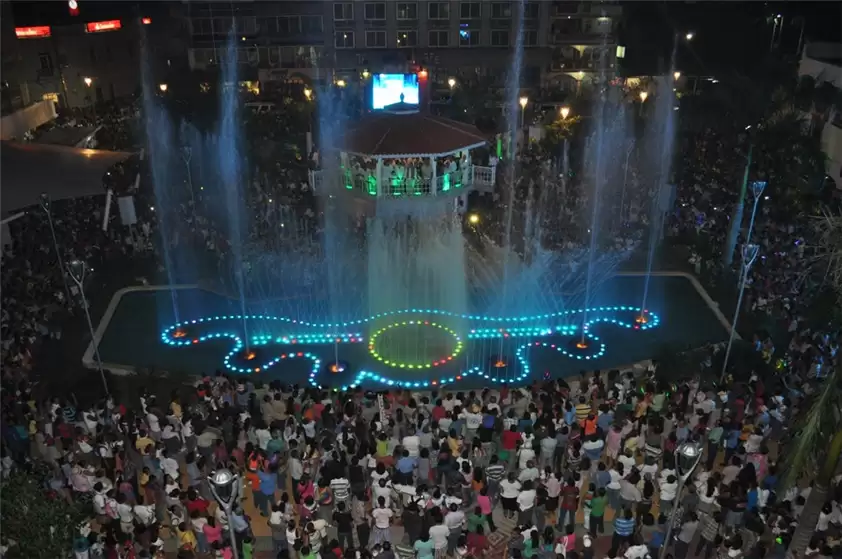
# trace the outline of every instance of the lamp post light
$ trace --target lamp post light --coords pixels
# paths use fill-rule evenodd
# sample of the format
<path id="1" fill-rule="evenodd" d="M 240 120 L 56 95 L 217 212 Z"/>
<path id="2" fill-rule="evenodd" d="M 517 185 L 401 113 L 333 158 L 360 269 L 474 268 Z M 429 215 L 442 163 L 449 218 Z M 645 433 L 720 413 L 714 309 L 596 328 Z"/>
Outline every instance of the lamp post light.
<path id="1" fill-rule="evenodd" d="M 455 88 L 456 84 L 457 83 L 455 78 L 451 77 L 447 80 L 448 86 L 449 86 L 451 90 Z"/>
<path id="2" fill-rule="evenodd" d="M 659 557 L 663 559 L 669 546 L 672 532 L 679 506 L 683 489 L 701 460 L 702 454 L 702 445 L 697 441 L 690 441 L 679 444 L 675 452 L 676 472 L 678 479 L 678 484 L 673 508 L 671 512 L 663 545 L 660 551 Z"/>
<path id="3" fill-rule="evenodd" d="M 66 300 L 67 304 L 71 304 L 72 302 L 63 262 L 57 241 L 51 214 L 51 202 L 49 197 L 46 193 L 42 193 L 39 198 L 39 205 L 46 214 L 55 252 L 56 253 L 57 263 L 65 292 Z"/>
<path id="4" fill-rule="evenodd" d="M 694 32 L 690 31 L 685 34 L 685 38 L 687 41 L 691 41 L 693 40 L 695 36 Z"/>
<path id="5" fill-rule="evenodd" d="M 755 244 L 744 244 L 741 249 L 742 261 L 742 267 L 740 279 L 738 299 L 732 321 L 729 338 L 723 362 L 720 379 L 720 385 L 724 382 L 725 377 L 732 346 L 736 331 L 736 327 L 743 297 L 745 285 L 749 271 L 756 258 L 759 251 L 759 245 Z"/>
<path id="6" fill-rule="evenodd" d="M 159 84 L 159 88 L 162 93 L 166 93 L 168 89 L 168 84 L 164 83 L 160 83 L 162 84 Z"/>
<path id="7" fill-rule="evenodd" d="M 565 133 L 562 148 L 562 182 L 563 194 L 566 194 L 567 183 L 569 176 L 569 137 L 567 133 Z M 571 110 L 569 106 L 562 106 L 560 109 L 560 115 L 562 120 L 566 120 L 570 114 Z"/>
<path id="8" fill-rule="evenodd" d="M 82 300 L 82 304 L 91 337 L 97 367 L 100 373 L 106 395 L 109 395 L 108 384 L 104 372 L 101 359 L 98 348 L 98 341 L 96 338 L 90 315 L 89 308 L 85 293 L 84 286 L 85 277 L 89 268 L 85 262 L 77 259 L 70 262 L 67 269 L 70 276 L 76 284 L 80 292 Z"/>
<path id="9" fill-rule="evenodd" d="M 566 106 L 562 106 L 560 109 L 560 114 L 562 119 L 565 120 L 569 116 L 570 112 L 570 108 Z"/>
<path id="10" fill-rule="evenodd" d="M 673 74 L 674 81 L 677 81 L 681 76 L 681 72 L 679 71 L 674 71 Z"/>
<path id="11" fill-rule="evenodd" d="M 528 103 L 528 97 L 524 96 L 523 96 L 518 100 L 522 110 L 521 113 L 521 127 L 525 127 L 525 109 Z"/>
<path id="12" fill-rule="evenodd" d="M 643 108 L 647 98 L 648 98 L 648 92 L 644 90 L 639 93 L 640 104 L 639 113 L 641 117 L 643 114 Z"/>
<path id="13" fill-rule="evenodd" d="M 93 111 L 94 118 L 94 122 L 96 122 L 97 116 L 96 103 L 95 98 L 91 96 L 89 91 L 88 96 L 91 100 Z M 93 79 L 90 77 L 83 77 L 83 81 L 88 89 L 90 89 L 92 85 Z"/>
<path id="14" fill-rule="evenodd" d="M 238 559 L 238 554 L 236 542 L 236 534 L 231 517 L 234 506 L 239 500 L 241 488 L 240 479 L 238 475 L 225 468 L 215 469 L 208 478 L 211 493 L 225 512 L 228 520 L 229 534 L 231 541 L 231 547 L 234 559 Z"/>
<path id="15" fill-rule="evenodd" d="M 303 91 L 305 97 L 308 101 L 312 100 L 312 93 L 313 93 L 312 89 L 305 87 Z"/>

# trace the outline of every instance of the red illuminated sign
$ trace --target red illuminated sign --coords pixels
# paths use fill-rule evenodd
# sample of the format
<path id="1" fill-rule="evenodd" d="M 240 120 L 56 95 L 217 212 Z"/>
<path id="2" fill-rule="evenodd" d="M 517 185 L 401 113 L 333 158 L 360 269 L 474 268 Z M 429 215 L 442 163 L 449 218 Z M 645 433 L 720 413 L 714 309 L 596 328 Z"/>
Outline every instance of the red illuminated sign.
<path id="1" fill-rule="evenodd" d="M 51 28 L 48 26 L 33 26 L 31 27 L 21 27 L 15 28 L 15 33 L 18 38 L 43 38 L 51 36 Z"/>
<path id="2" fill-rule="evenodd" d="M 108 31 L 112 31 L 121 29 L 121 20 L 106 20 L 108 21 L 92 22 L 86 24 L 86 31 L 89 33 L 101 32 Z"/>
<path id="3" fill-rule="evenodd" d="M 148 17 L 143 17 L 142 20 L 141 19 L 143 25 L 148 25 L 152 23 L 152 19 Z"/>

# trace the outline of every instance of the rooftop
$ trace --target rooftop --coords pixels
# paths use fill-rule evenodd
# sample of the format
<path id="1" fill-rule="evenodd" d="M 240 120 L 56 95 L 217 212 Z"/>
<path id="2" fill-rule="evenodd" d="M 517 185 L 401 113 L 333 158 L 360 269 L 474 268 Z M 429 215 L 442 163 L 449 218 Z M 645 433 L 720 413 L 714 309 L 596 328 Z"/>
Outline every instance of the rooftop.
<path id="1" fill-rule="evenodd" d="M 415 156 L 441 156 L 482 145 L 488 141 L 487 137 L 475 126 L 424 113 L 404 114 L 381 113 L 366 117 L 356 126 L 348 131 L 337 143 L 338 150 L 363 155 L 400 157 Z"/>
<path id="2" fill-rule="evenodd" d="M 54 200 L 104 194 L 102 177 L 112 165 L 130 158 L 131 153 L 77 148 L 56 145 L 8 142 L 4 141 L 0 146 L 0 182 L 2 186 L 0 204 L 4 213 L 12 212 L 38 203 L 40 194 L 45 192 Z"/>

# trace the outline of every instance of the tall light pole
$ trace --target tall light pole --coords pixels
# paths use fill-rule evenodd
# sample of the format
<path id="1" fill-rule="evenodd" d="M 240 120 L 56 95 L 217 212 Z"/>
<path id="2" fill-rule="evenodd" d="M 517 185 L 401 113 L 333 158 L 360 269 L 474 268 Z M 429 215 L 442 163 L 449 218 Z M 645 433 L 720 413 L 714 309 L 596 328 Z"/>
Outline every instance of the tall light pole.
<path id="1" fill-rule="evenodd" d="M 563 172 L 562 182 L 563 190 L 563 195 L 566 195 L 566 189 L 569 176 L 569 135 L 565 133 L 564 137 L 562 158 Z M 562 106 L 560 109 L 560 115 L 562 120 L 566 120 L 570 114 L 571 110 L 569 106 Z"/>
<path id="2" fill-rule="evenodd" d="M 98 340 L 96 340 L 95 334 L 90 315 L 84 288 L 84 282 L 86 274 L 89 268 L 85 262 L 80 260 L 72 260 L 68 266 L 68 271 L 70 276 L 76 284 L 79 289 L 82 299 L 82 303 L 92 342 L 96 364 L 101 376 L 106 395 L 109 396 L 108 384 L 104 372 L 98 348 Z"/>
<path id="3" fill-rule="evenodd" d="M 723 362 L 720 379 L 720 384 L 724 382 L 725 376 L 734 338 L 736 333 L 736 328 L 744 292 L 746 282 L 749 271 L 756 258 L 759 251 L 759 245 L 755 244 L 744 244 L 741 249 L 742 257 L 742 267 L 739 286 L 739 293 L 737 302 L 731 325 L 730 333 L 725 356 Z"/>
<path id="4" fill-rule="evenodd" d="M 192 156 L 192 148 L 188 145 L 183 145 L 181 152 L 182 158 L 185 164 L 187 174 L 188 186 L 191 196 L 191 200 L 193 208 L 194 217 L 197 210 L 195 200 L 192 178 L 191 162 Z"/>
<path id="5" fill-rule="evenodd" d="M 700 462 L 702 455 L 702 445 L 696 441 L 688 441 L 680 444 L 677 448 L 675 453 L 676 467 L 676 473 L 678 477 L 678 485 L 673 507 L 671 512 L 663 545 L 658 556 L 662 559 L 666 556 L 667 549 L 669 546 L 674 523 L 676 519 L 682 492 L 687 482 Z"/>
<path id="6" fill-rule="evenodd" d="M 643 114 L 643 109 L 645 102 L 648 97 L 648 92 L 644 90 L 639 93 L 639 97 L 641 102 L 639 112 L 640 110 L 640 116 L 644 115 Z"/>
<path id="7" fill-rule="evenodd" d="M 72 300 L 71 295 L 67 281 L 66 274 L 60 250 L 58 245 L 51 213 L 51 202 L 49 197 L 46 193 L 42 193 L 39 198 L 39 205 L 46 214 L 55 252 L 56 253 L 57 263 L 65 292 L 66 302 L 68 305 L 72 304 Z"/>
<path id="8" fill-rule="evenodd" d="M 620 215 L 621 227 L 623 223 L 625 198 L 627 182 L 628 166 L 630 156 L 634 149 L 635 145 L 634 140 L 631 140 L 627 149 L 624 167 L 624 176 L 621 194 L 620 211 Z"/>
<path id="9" fill-rule="evenodd" d="M 528 103 L 528 97 L 524 96 L 523 96 L 519 98 L 519 103 L 521 107 L 522 111 L 521 112 L 521 127 L 524 128 L 525 126 L 525 109 Z"/>
<path id="10" fill-rule="evenodd" d="M 765 181 L 752 181 L 749 186 L 754 199 L 753 202 L 753 207 L 750 219 L 749 227 L 746 240 L 746 244 L 750 243 L 754 223 L 759 200 L 768 183 Z"/>
<path id="11" fill-rule="evenodd" d="M 95 97 L 91 95 L 90 89 L 92 85 L 93 79 L 90 77 L 83 77 L 83 81 L 88 89 L 88 96 L 91 100 L 93 109 L 94 123 L 96 123 L 97 116 L 96 107 Z"/>
<path id="12" fill-rule="evenodd" d="M 228 520 L 229 534 L 231 541 L 231 546 L 234 559 L 238 559 L 238 553 L 236 541 L 236 534 L 231 517 L 235 505 L 238 501 L 240 496 L 240 479 L 238 475 L 233 473 L 227 468 L 215 469 L 208 478 L 211 493 L 225 512 Z"/>

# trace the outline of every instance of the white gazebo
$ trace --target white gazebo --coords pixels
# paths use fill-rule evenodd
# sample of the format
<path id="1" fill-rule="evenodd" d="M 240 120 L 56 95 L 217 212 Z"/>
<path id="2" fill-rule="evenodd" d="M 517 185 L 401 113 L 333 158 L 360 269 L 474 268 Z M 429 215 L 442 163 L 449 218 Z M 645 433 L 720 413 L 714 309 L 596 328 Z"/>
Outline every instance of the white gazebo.
<path id="1" fill-rule="evenodd" d="M 400 199 L 423 197 L 458 196 L 474 189 L 489 191 L 494 188 L 496 167 L 474 165 L 471 151 L 488 144 L 488 140 L 475 126 L 423 113 L 388 110 L 365 118 L 336 141 L 335 149 L 338 154 L 338 165 L 328 165 L 311 173 L 311 183 L 317 191 L 326 183 L 337 184 L 346 190 L 364 197 Z M 324 173 L 338 173 L 339 176 L 327 177 Z"/>

